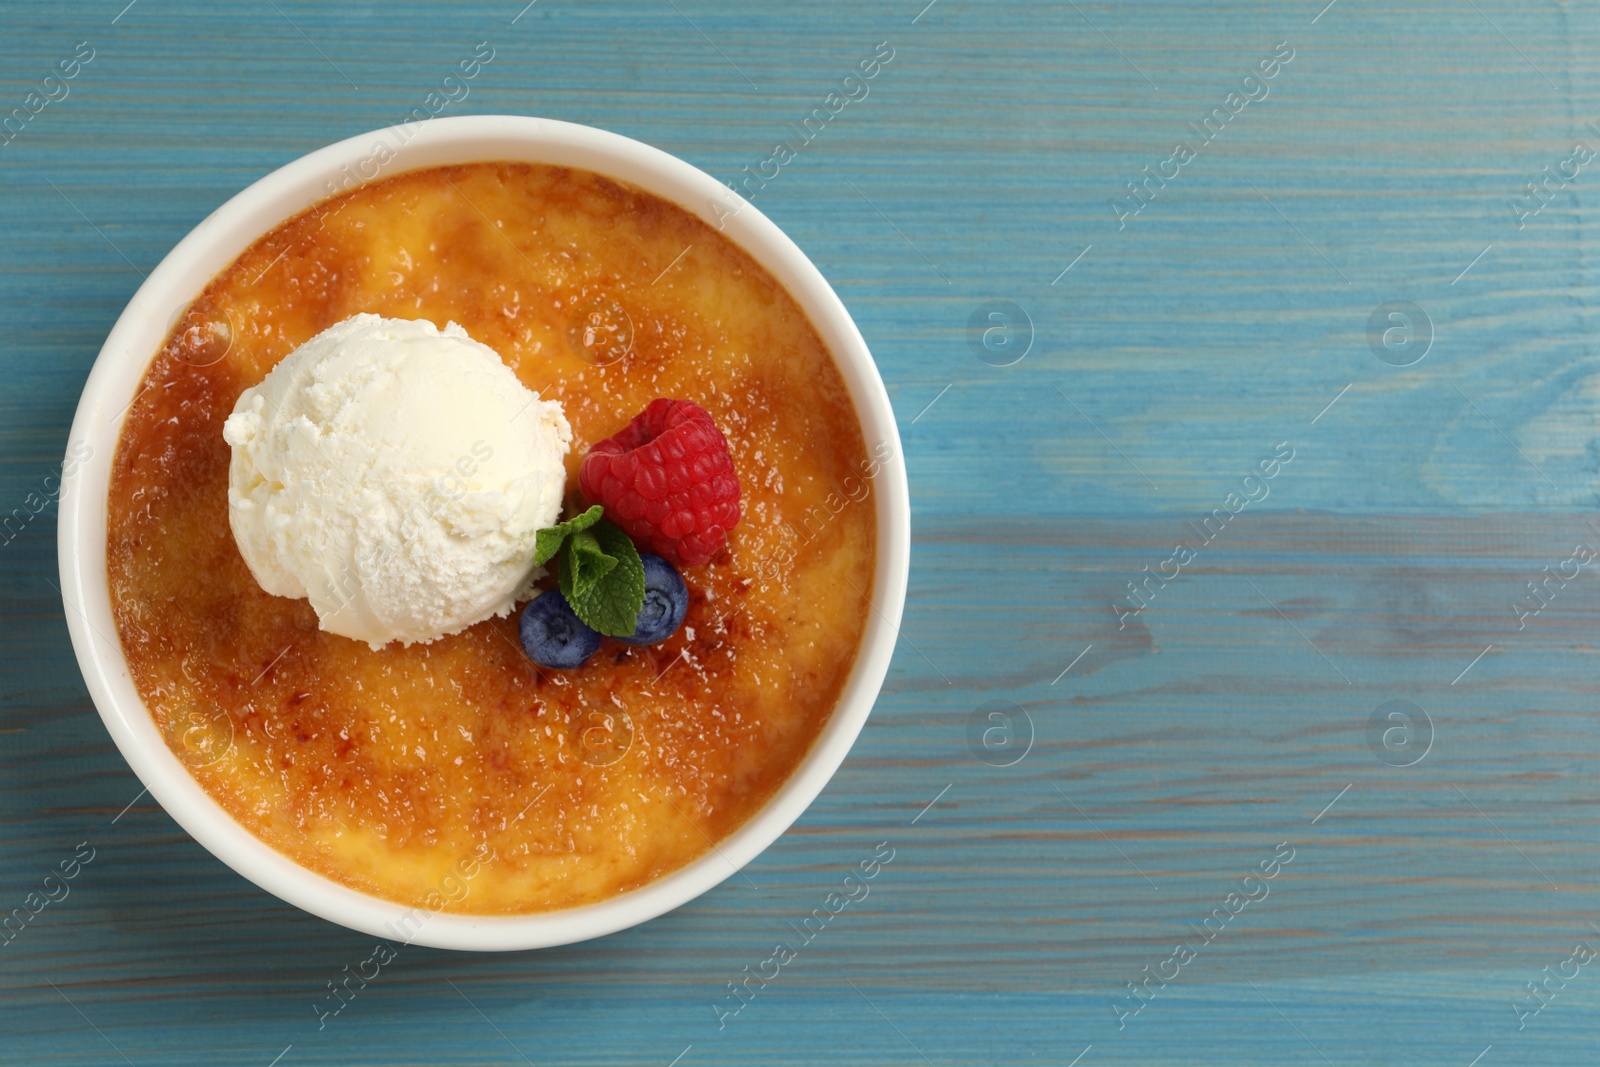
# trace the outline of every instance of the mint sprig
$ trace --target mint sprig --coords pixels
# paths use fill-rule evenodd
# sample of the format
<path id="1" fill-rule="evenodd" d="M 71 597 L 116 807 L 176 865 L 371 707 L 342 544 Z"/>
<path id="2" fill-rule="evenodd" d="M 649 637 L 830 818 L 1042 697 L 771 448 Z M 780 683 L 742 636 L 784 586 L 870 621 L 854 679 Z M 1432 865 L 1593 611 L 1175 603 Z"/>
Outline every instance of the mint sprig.
<path id="1" fill-rule="evenodd" d="M 599 504 L 563 523 L 537 532 L 535 563 L 543 564 L 555 557 L 559 587 L 577 617 L 597 631 L 616 638 L 635 634 L 638 614 L 644 603 L 645 584 L 644 571 L 637 549 L 627 534 L 616 525 L 602 518 L 603 508 Z"/>

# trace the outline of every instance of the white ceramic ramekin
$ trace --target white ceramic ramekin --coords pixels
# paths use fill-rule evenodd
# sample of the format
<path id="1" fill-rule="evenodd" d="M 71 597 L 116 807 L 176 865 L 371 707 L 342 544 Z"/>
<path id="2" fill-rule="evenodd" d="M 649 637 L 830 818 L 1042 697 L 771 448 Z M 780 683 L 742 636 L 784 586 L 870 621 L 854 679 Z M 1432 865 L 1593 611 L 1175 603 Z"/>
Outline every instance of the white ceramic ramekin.
<path id="1" fill-rule="evenodd" d="M 629 138 L 580 125 L 529 117 L 483 116 L 440 119 L 363 134 L 318 150 L 262 178 L 206 218 L 164 258 L 117 320 L 89 375 L 73 422 L 59 508 L 58 548 L 66 621 L 87 688 L 112 737 L 134 771 L 171 816 L 216 857 L 264 889 L 315 915 L 373 935 L 433 946 L 464 950 L 512 950 L 558 945 L 601 936 L 662 915 L 724 881 L 778 838 L 822 790 L 861 731 L 882 684 L 894 646 L 906 591 L 910 537 L 907 481 L 894 414 L 872 357 L 846 309 L 816 267 L 776 225 L 723 184 L 684 161 Z M 133 685 L 111 614 L 107 573 L 107 498 L 111 465 L 124 417 L 146 370 L 178 314 L 250 244 L 295 214 L 355 184 L 418 168 L 498 159 L 579 167 L 623 180 L 680 205 L 717 227 L 764 266 L 797 299 L 833 353 L 855 402 L 868 448 L 886 445 L 889 453 L 872 484 L 879 533 L 873 603 L 857 661 L 832 718 L 794 774 L 748 823 L 699 860 L 649 885 L 591 906 L 516 917 L 486 917 L 417 911 L 349 889 L 302 867 L 253 836 L 206 794 L 168 747 Z"/>

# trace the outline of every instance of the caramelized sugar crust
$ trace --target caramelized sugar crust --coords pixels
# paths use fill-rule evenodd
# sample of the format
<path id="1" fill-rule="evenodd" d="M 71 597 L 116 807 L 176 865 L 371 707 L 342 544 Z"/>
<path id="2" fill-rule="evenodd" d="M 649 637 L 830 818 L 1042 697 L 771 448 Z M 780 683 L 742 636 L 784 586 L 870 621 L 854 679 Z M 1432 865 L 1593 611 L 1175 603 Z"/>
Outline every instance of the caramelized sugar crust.
<path id="1" fill-rule="evenodd" d="M 108 561 L 115 618 L 135 683 L 167 739 L 207 792 L 256 835 L 297 862 L 354 888 L 412 906 L 480 914 L 527 913 L 591 903 L 649 882 L 699 857 L 750 817 L 795 768 L 829 717 L 858 651 L 873 576 L 875 524 L 870 478 L 877 468 L 837 368 L 799 306 L 750 256 L 678 206 L 588 172 L 532 165 L 485 163 L 406 173 L 330 200 L 262 238 L 205 289 L 155 358 L 123 431 L 111 480 Z M 316 332 L 359 312 L 456 323 L 498 352 L 527 386 L 562 403 L 576 435 L 567 467 L 572 504 L 582 455 L 658 396 L 688 397 L 707 409 L 726 433 L 745 493 L 743 518 L 721 558 L 684 572 L 692 600 L 685 625 L 668 643 L 640 650 L 610 642 L 580 671 L 537 669 L 519 649 L 514 615 L 426 645 L 381 649 L 319 631 L 309 603 L 263 593 L 239 556 L 228 525 L 225 420 L 240 393 Z M 469 882 L 451 871 L 483 856 Z"/>

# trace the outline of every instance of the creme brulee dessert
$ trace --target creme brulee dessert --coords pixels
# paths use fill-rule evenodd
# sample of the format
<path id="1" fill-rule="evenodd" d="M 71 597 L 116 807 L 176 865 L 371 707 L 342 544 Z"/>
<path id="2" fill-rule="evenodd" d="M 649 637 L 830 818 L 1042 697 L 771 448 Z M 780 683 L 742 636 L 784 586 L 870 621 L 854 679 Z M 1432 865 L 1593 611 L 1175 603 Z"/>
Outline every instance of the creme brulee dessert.
<path id="1" fill-rule="evenodd" d="M 650 882 L 702 856 L 754 814 L 792 772 L 828 720 L 852 667 L 870 608 L 876 527 L 869 485 L 888 449 L 868 446 L 837 367 L 797 303 L 742 250 L 678 205 L 591 173 L 538 165 L 485 163 L 409 172 L 326 201 L 261 238 L 203 291 L 154 359 L 123 429 L 111 476 L 107 559 L 115 619 L 133 679 L 171 747 L 212 797 L 262 840 L 316 873 L 400 904 L 476 914 L 523 914 L 593 903 Z M 475 868 L 466 892 L 440 895 L 466 862 Z"/>

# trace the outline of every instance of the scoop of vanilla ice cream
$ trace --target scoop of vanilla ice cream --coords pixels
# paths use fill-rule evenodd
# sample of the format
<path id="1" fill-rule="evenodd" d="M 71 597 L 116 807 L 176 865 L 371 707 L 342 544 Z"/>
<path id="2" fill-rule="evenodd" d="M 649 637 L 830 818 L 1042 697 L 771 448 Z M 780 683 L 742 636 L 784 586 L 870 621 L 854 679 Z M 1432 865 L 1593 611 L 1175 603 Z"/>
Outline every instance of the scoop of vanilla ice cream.
<path id="1" fill-rule="evenodd" d="M 380 647 L 391 641 L 426 642 L 511 611 L 543 571 L 533 564 L 537 529 L 557 524 L 562 504 L 571 431 L 559 404 L 526 389 L 492 349 L 471 339 L 460 326 L 360 314 L 328 328 L 285 357 L 259 385 L 243 392 L 223 429 L 232 454 L 229 476 L 229 521 L 240 552 L 263 589 L 279 596 L 309 598 L 322 629 Z"/>

